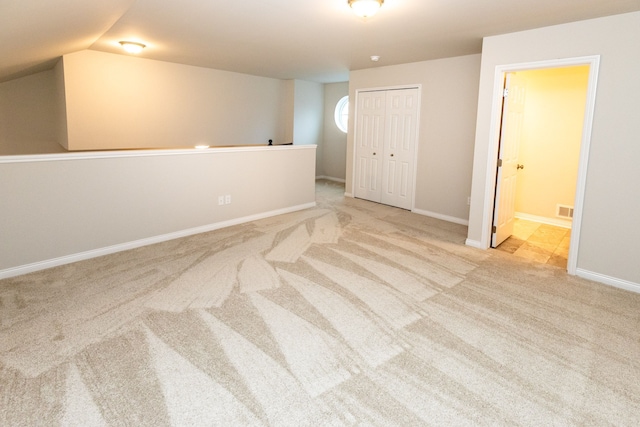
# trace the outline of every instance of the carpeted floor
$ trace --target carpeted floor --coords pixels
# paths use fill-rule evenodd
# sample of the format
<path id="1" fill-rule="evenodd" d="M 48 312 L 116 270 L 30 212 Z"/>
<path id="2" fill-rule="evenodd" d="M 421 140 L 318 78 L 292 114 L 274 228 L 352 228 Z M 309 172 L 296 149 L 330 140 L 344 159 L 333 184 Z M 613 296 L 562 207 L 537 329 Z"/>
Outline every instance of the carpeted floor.
<path id="1" fill-rule="evenodd" d="M 640 425 L 640 295 L 567 276 L 563 269 L 519 259 L 499 251 L 482 251 L 464 246 L 467 228 L 377 204 L 342 197 L 343 186 L 321 180 L 315 208 L 0 281 L 0 426 L 370 426 L 504 426 Z"/>

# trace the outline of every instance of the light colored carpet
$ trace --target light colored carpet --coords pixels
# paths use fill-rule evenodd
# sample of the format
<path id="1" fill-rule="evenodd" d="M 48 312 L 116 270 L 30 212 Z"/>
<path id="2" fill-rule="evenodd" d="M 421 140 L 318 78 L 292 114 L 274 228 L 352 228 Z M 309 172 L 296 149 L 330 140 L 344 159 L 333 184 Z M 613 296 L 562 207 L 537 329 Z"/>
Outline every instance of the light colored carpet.
<path id="1" fill-rule="evenodd" d="M 318 183 L 317 208 L 280 216 L 0 281 L 0 425 L 5 426 L 263 426 L 503 426 L 636 425 L 640 424 L 640 296 L 566 275 L 560 268 L 525 261 L 498 251 L 480 251 L 463 245 L 467 228 L 365 201 L 343 198 L 344 187 L 327 181 Z"/>

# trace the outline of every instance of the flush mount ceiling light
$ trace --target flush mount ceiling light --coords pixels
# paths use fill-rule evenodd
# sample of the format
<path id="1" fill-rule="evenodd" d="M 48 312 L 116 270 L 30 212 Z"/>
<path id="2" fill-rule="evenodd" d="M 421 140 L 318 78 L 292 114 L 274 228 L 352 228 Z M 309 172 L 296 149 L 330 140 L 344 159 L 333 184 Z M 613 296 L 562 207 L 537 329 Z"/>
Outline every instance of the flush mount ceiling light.
<path id="1" fill-rule="evenodd" d="M 129 53 L 136 54 L 140 53 L 146 46 L 143 44 L 138 42 L 124 41 L 119 41 L 120 45 L 124 48 L 123 49 Z"/>
<path id="2" fill-rule="evenodd" d="M 349 5 L 358 16 L 365 18 L 375 15 L 380 8 L 384 2 L 384 0 L 348 0 Z"/>

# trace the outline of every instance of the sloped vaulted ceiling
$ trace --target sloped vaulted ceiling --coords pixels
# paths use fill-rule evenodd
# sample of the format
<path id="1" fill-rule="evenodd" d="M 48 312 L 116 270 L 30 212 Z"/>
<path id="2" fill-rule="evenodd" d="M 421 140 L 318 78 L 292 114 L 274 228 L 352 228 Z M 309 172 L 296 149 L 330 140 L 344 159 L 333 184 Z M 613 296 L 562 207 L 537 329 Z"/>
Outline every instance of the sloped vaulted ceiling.
<path id="1" fill-rule="evenodd" d="M 93 0 L 89 1 L 67 0 L 0 0 L 0 82 L 52 67 L 60 56 L 80 50 L 87 49 L 94 43 L 120 19 L 135 2 L 135 0 Z"/>
<path id="2" fill-rule="evenodd" d="M 482 37 L 486 36 L 640 10 L 639 0 L 386 0 L 380 13 L 367 20 L 356 17 L 349 8 L 346 0 L 93 0 L 0 0 L 0 82 L 50 68 L 61 55 L 85 49 L 120 53 L 118 41 L 128 39 L 139 40 L 148 45 L 140 57 L 284 79 L 301 79 L 322 82 L 347 80 L 349 70 L 412 62 L 481 52 Z M 381 55 L 381 60 L 374 64 L 368 59 L 372 55 Z"/>

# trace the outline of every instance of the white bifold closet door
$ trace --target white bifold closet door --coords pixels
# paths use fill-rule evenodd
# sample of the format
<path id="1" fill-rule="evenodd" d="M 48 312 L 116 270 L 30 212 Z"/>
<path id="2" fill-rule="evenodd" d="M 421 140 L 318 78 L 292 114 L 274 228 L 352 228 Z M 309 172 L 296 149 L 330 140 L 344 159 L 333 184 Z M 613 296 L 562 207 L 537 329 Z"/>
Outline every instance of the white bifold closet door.
<path id="1" fill-rule="evenodd" d="M 415 157 L 417 138 L 418 104 L 418 88 L 358 92 L 357 99 L 355 131 L 356 161 L 355 197 L 361 198 L 405 209 L 411 209 L 413 201 Z"/>

